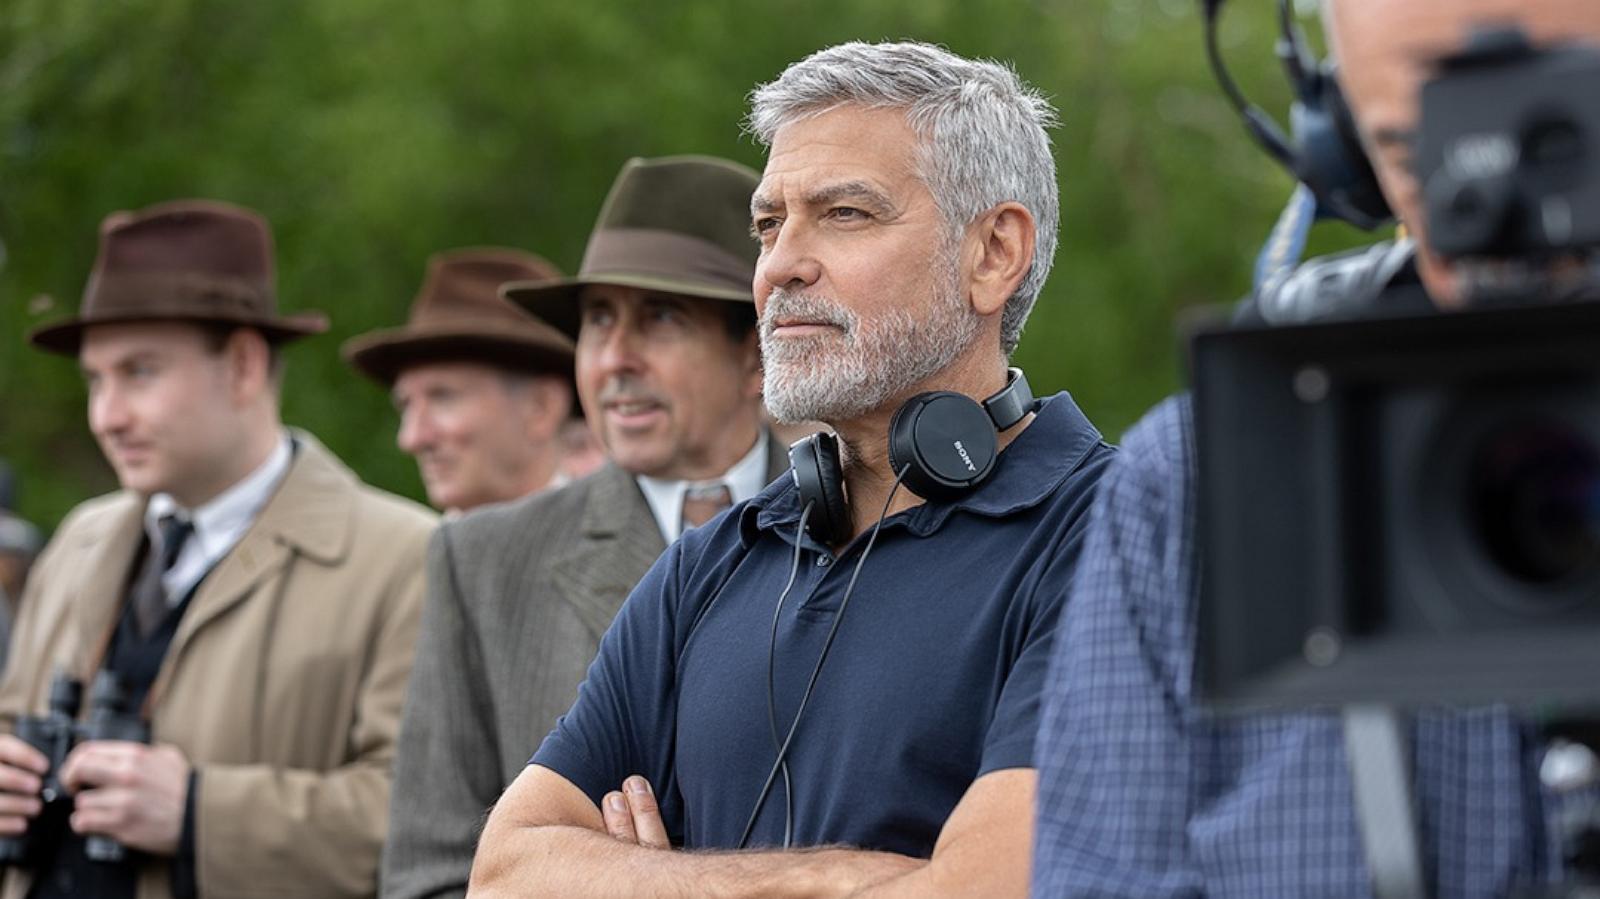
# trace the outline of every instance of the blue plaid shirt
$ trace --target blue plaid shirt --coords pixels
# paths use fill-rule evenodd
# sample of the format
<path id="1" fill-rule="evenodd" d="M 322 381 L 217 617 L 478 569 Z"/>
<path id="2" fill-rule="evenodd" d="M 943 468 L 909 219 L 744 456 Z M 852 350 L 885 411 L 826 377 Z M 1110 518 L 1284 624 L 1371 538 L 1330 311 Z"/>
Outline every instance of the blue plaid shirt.
<path id="1" fill-rule="evenodd" d="M 1193 426 L 1189 401 L 1185 396 L 1159 405 L 1132 431 L 1099 488 L 1079 571 L 1055 644 L 1035 758 L 1040 777 L 1033 892 L 1036 897 L 1354 897 L 1371 895 L 1338 716 L 1324 713 L 1218 719 L 1197 708 L 1192 681 L 1198 584 Z M 1546 877 L 1550 855 L 1535 768 L 1535 743 L 1516 719 L 1501 710 L 1420 713 L 1412 719 L 1413 773 L 1424 863 L 1433 896 L 1495 897 Z"/>

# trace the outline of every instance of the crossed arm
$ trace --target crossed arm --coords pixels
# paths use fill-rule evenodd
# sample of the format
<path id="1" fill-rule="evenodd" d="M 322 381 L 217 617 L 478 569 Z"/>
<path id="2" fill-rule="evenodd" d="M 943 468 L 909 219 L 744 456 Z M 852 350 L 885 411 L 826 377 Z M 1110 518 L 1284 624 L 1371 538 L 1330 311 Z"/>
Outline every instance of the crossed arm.
<path id="1" fill-rule="evenodd" d="M 531 764 L 505 792 L 487 822 L 473 867 L 469 896 L 479 898 L 550 896 L 607 899 L 611 897 L 858 897 L 864 899 L 961 896 L 1026 897 L 1036 775 L 1032 769 L 1006 769 L 985 774 L 972 784 L 943 827 L 930 860 L 835 846 L 793 850 L 693 852 L 671 851 L 650 786 L 642 778 L 630 777 L 622 790 L 606 795 L 603 812 L 576 786 L 551 769 Z"/>

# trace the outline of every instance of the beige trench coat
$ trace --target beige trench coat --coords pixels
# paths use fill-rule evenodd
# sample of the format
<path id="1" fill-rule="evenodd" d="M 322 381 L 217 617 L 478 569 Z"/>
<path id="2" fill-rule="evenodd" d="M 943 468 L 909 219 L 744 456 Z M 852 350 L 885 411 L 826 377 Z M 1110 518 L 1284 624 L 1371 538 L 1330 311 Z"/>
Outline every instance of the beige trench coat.
<path id="1" fill-rule="evenodd" d="M 195 828 L 196 873 L 203 898 L 373 896 L 385 824 L 395 742 L 420 614 L 425 546 L 436 519 L 424 508 L 367 487 L 315 440 L 297 432 L 299 450 L 285 480 L 241 542 L 216 566 L 190 601 L 144 708 L 156 742 L 176 744 L 199 772 Z M 86 502 L 71 513 L 33 572 L 14 635 L 14 649 L 0 689 L 0 722 L 9 730 L 19 712 L 42 713 L 54 670 L 71 670 L 88 684 L 107 650 L 141 535 L 143 500 L 126 491 Z M 147 862 L 140 876 L 139 899 L 170 896 L 168 859 Z M 26 873 L 7 872 L 0 898 L 22 899 L 29 884 Z"/>

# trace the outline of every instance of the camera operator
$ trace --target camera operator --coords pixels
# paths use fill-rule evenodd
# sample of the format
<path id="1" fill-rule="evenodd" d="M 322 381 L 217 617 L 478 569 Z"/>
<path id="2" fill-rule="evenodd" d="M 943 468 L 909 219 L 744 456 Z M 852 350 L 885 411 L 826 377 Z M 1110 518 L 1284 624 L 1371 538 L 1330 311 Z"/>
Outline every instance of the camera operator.
<path id="1" fill-rule="evenodd" d="M 1339 716 L 1328 712 L 1218 719 L 1201 708 L 1193 678 L 1199 582 L 1194 418 L 1187 396 L 1165 401 L 1132 430 L 1102 484 L 1078 576 L 1056 644 L 1036 753 L 1040 775 L 1033 888 L 1037 896 L 1361 896 L 1373 893 L 1369 861 L 1364 855 Z M 1537 47 L 1563 42 L 1600 43 L 1600 6 L 1589 0 L 1324 0 L 1324 14 L 1345 96 L 1388 203 L 1416 240 L 1416 273 L 1433 306 L 1448 311 L 1469 305 L 1498 273 L 1451 264 L 1430 241 L 1420 184 L 1412 172 L 1421 85 L 1433 75 L 1437 61 L 1461 51 L 1471 33 L 1485 26 L 1518 26 Z M 1409 720 L 1410 770 L 1415 792 L 1425 879 L 1439 897 L 1500 896 L 1559 875 L 1553 816 L 1558 810 L 1535 776 L 1544 747 L 1531 726 L 1501 709 L 1423 710 Z"/>

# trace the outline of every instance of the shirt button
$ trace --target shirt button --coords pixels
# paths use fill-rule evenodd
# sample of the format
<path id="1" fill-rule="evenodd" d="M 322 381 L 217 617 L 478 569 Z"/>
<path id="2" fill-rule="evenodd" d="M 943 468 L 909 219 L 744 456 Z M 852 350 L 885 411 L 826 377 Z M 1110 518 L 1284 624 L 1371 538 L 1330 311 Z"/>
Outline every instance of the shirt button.
<path id="1" fill-rule="evenodd" d="M 832 558 L 826 554 L 819 554 L 816 563 L 818 567 L 826 567 L 831 564 Z"/>

